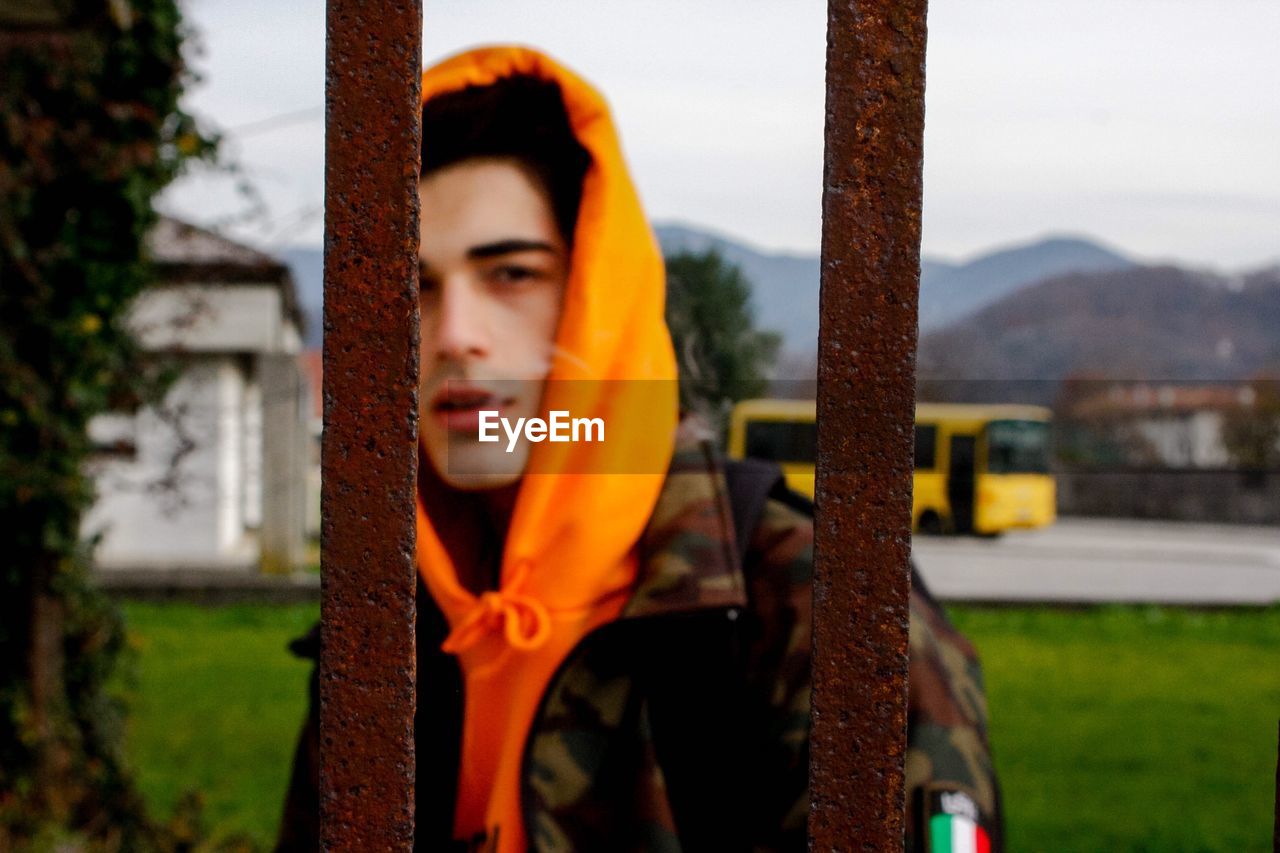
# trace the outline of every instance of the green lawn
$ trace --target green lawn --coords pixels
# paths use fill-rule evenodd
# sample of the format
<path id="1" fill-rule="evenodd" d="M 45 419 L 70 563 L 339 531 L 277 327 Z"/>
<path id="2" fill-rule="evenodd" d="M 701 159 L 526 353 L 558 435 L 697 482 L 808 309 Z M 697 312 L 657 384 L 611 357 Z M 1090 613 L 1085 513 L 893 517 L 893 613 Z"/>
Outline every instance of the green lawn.
<path id="1" fill-rule="evenodd" d="M 273 842 L 299 727 L 305 711 L 310 662 L 297 659 L 285 648 L 288 641 L 306 632 L 319 616 L 318 605 L 201 607 L 187 604 L 130 603 L 123 606 L 129 634 L 137 650 L 127 746 L 142 792 L 161 817 L 168 817 L 183 791 L 198 789 L 204 801 L 206 824 L 216 838 L 247 832 L 265 849 Z"/>
<path id="2" fill-rule="evenodd" d="M 953 608 L 953 616 L 982 652 L 987 675 L 996 758 L 1005 792 L 1010 851 L 1261 851 L 1270 849 L 1277 718 L 1280 714 L 1280 610 L 1197 612 L 1168 609 L 1115 607 L 1086 610 Z M 315 606 L 218 608 L 130 603 L 124 609 L 140 651 L 129 746 L 144 793 L 162 814 L 168 814 L 182 789 L 199 788 L 205 796 L 208 823 L 218 835 L 247 831 L 265 847 L 274 834 L 297 728 L 304 706 L 307 665 L 292 658 L 283 647 L 316 619 Z"/>
<path id="3" fill-rule="evenodd" d="M 1280 689 L 1280 609 L 1202 612 L 1162 608 L 1107 608 L 1079 611 L 954 608 L 954 620 L 977 643 L 984 660 L 992 718 L 992 736 L 1005 797 L 1010 850 L 1097 851 L 1262 851 L 1271 849 Z"/>

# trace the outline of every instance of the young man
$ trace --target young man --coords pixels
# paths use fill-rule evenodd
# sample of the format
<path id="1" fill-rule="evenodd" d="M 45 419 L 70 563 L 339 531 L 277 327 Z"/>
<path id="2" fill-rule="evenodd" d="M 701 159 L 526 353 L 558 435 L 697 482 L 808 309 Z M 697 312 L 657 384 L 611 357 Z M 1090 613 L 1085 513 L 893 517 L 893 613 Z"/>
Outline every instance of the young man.
<path id="1" fill-rule="evenodd" d="M 776 472 L 724 464 L 697 423 L 676 418 L 676 363 L 665 323 L 663 262 L 627 173 L 606 105 L 590 86 L 545 56 L 521 48 L 485 48 L 461 55 L 425 72 L 420 202 L 421 334 L 417 779 L 417 847 L 428 850 L 803 850 L 806 846 L 812 521 L 807 508 L 776 481 Z M 920 589 L 912 595 L 910 741 L 907 757 L 909 846 L 921 844 L 929 832 L 999 838 L 999 798 L 986 744 L 984 699 L 975 655 Z M 279 849 L 316 849 L 316 724 L 314 703 L 295 766 Z M 601 421 L 604 442 L 481 441 L 486 412 L 512 423 L 558 410 Z"/>

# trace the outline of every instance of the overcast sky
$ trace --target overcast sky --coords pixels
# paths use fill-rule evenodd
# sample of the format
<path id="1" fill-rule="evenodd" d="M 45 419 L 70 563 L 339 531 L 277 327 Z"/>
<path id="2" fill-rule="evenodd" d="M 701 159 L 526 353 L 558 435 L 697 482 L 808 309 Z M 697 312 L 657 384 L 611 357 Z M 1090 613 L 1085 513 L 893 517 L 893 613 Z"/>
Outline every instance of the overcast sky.
<path id="1" fill-rule="evenodd" d="M 924 250 L 931 255 L 961 259 L 987 249 L 1056 233 L 1087 234 L 1144 259 L 1172 259 L 1234 270 L 1280 261 L 1280 1 L 1267 0 L 932 0 L 927 65 Z M 518 40 L 547 50 L 600 86 L 611 102 L 640 192 L 653 219 L 695 222 L 768 249 L 814 251 L 819 246 L 825 2 L 797 0 L 425 0 L 424 50 L 427 63 L 475 44 Z M 228 133 L 229 148 L 268 205 L 269 217 L 232 232 L 265 248 L 321 244 L 324 4 L 315 0 L 186 0 L 185 9 L 203 47 L 192 63 L 204 79 L 189 95 L 188 108 Z M 203 174 L 185 178 L 165 195 L 163 209 L 199 223 L 221 222 L 239 208 L 229 176 Z"/>

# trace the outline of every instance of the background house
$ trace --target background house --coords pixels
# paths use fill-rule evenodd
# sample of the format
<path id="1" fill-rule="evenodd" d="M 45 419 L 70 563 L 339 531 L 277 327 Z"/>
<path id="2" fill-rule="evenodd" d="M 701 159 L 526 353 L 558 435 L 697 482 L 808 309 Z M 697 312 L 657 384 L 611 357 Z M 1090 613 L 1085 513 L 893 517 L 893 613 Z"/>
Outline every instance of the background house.
<path id="1" fill-rule="evenodd" d="M 323 426 L 323 350 L 318 346 L 303 350 L 298 357 L 298 362 L 308 386 L 309 400 L 308 424 L 309 446 L 306 469 L 306 494 L 305 529 L 308 539 L 315 543 L 319 540 L 321 528 L 321 445 Z M 317 313 L 315 320 L 320 319 Z"/>
<path id="2" fill-rule="evenodd" d="M 159 276 L 131 309 L 130 322 L 143 348 L 169 356 L 179 373 L 162 404 L 134 412 L 102 416 L 90 424 L 90 433 L 100 451 L 92 465 L 99 498 L 84 522 L 85 533 L 102 535 L 95 556 L 100 569 L 291 571 L 304 560 L 310 390 L 298 365 L 304 323 L 288 268 L 272 257 L 190 225 L 164 217 L 149 235 L 148 243 Z"/>
<path id="3" fill-rule="evenodd" d="M 1254 403 L 1255 390 L 1245 383 L 1166 383 L 1144 382 L 1107 383 L 1099 381 L 1092 395 L 1075 402 L 1064 412 L 1060 430 L 1067 439 L 1085 433 L 1107 438 L 1114 447 L 1102 456 L 1113 465 L 1142 465 L 1176 469 L 1230 468 L 1234 463 L 1223 436 L 1226 414 L 1238 408 L 1250 408 Z"/>

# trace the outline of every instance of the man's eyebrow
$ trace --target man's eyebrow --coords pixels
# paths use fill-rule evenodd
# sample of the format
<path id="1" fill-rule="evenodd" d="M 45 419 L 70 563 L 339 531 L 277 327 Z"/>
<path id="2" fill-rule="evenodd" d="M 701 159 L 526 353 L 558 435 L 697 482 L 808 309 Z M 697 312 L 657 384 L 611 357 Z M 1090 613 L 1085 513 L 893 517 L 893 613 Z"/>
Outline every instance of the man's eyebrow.
<path id="1" fill-rule="evenodd" d="M 517 252 L 540 251 L 554 253 L 558 250 L 552 244 L 544 241 L 517 239 L 509 239 L 471 247 L 467 252 L 467 258 L 474 260 L 480 260 Z"/>

